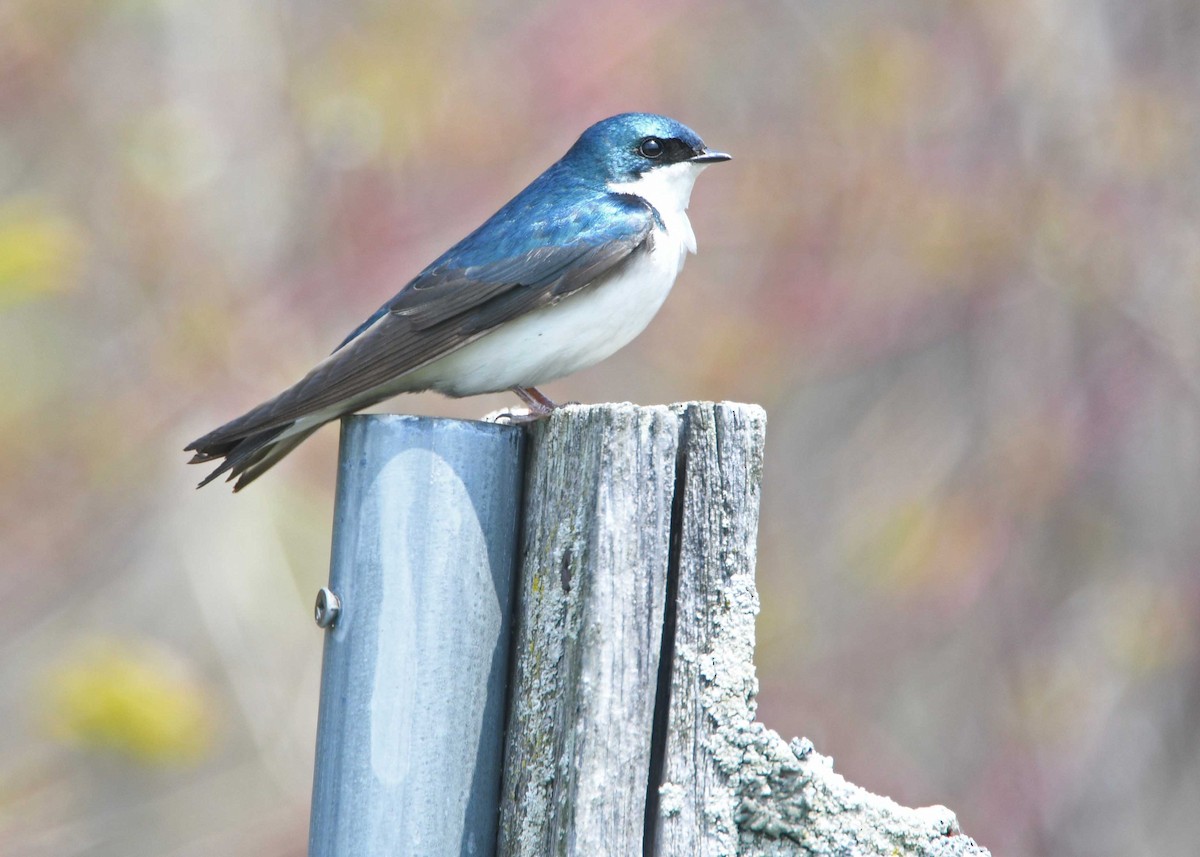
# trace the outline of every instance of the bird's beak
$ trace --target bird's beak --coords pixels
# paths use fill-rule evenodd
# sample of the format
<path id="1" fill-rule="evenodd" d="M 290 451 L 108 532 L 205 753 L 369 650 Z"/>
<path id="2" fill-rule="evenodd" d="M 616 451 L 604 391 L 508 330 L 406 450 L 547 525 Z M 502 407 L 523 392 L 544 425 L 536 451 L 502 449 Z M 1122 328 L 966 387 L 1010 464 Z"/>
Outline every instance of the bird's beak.
<path id="1" fill-rule="evenodd" d="M 699 152 L 688 160 L 692 163 L 699 164 L 708 164 L 721 162 L 730 160 L 733 157 L 727 153 L 712 151 L 706 149 Z"/>

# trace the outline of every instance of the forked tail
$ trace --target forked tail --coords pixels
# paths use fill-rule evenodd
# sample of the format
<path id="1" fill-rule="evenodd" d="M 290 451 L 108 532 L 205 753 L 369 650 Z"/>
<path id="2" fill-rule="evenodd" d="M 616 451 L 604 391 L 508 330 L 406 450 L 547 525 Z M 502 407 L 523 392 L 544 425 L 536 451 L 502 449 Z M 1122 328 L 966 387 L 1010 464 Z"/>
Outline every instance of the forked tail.
<path id="1" fill-rule="evenodd" d="M 293 422 L 240 437 L 214 437 L 220 430 L 197 440 L 187 446 L 184 450 L 196 452 L 189 464 L 201 463 L 223 459 L 222 463 L 196 486 L 202 487 L 222 475 L 226 475 L 226 481 L 236 480 L 233 490 L 237 492 L 256 479 L 289 453 L 318 428 L 320 424 L 298 432 L 287 434 Z"/>

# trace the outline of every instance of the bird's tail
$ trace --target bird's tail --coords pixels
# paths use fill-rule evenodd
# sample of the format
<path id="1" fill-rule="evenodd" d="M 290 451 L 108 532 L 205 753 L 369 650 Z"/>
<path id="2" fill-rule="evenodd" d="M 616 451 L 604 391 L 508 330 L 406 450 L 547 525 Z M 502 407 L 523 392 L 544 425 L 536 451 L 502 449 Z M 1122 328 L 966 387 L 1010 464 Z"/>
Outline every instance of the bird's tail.
<path id="1" fill-rule="evenodd" d="M 294 422 L 234 438 L 225 437 L 208 439 L 222 430 L 192 442 L 185 450 L 196 452 L 189 464 L 201 463 L 224 459 L 218 467 L 201 481 L 197 487 L 202 487 L 222 475 L 226 475 L 226 481 L 237 479 L 233 490 L 237 492 L 256 479 L 289 453 L 318 428 L 320 424 L 289 434 Z"/>

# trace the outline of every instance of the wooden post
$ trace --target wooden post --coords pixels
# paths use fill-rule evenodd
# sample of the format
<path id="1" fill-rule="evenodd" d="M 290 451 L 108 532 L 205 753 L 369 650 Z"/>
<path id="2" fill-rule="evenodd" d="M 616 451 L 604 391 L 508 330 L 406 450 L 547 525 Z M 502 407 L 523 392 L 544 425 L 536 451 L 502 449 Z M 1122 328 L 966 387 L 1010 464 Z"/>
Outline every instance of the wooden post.
<path id="1" fill-rule="evenodd" d="M 638 855 L 642 850 L 675 492 L 679 415 L 668 407 L 603 406 L 566 408 L 530 428 L 517 637 L 501 813 L 500 854 L 527 857 L 554 855 Z"/>
<path id="2" fill-rule="evenodd" d="M 737 797 L 729 774 L 741 766 L 738 749 L 722 739 L 722 730 L 733 720 L 751 721 L 746 706 L 758 689 L 753 663 L 755 617 L 759 607 L 754 578 L 757 528 L 765 439 L 765 414 L 757 407 L 692 405 L 685 412 L 676 500 L 681 510 L 677 520 L 677 549 L 673 644 L 669 652 L 670 696 L 664 702 L 667 722 L 663 768 L 656 780 L 660 794 L 654 821 L 655 854 L 674 857 L 711 857 L 737 854 Z"/>
<path id="3" fill-rule="evenodd" d="M 535 426 L 530 440 L 516 657 L 502 809 L 500 853 L 506 857 L 545 855 L 733 854 L 736 846 L 735 800 L 707 745 L 714 727 L 700 700 L 705 680 L 733 683 L 745 699 L 756 689 L 751 659 L 757 598 L 753 576 L 765 425 L 764 411 L 755 406 L 697 403 L 655 408 L 615 405 L 568 409 Z M 727 649 L 712 640 L 731 633 Z M 742 628 L 726 628 L 731 612 Z"/>

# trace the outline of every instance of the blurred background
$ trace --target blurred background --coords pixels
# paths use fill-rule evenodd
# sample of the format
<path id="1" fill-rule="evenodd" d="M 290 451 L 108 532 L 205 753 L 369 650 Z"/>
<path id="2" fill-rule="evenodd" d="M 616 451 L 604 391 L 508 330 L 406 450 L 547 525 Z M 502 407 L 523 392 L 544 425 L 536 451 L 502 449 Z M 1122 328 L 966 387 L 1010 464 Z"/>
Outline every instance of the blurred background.
<path id="1" fill-rule="evenodd" d="M 669 113 L 736 158 L 701 177 L 691 203 L 700 249 L 648 333 L 604 364 L 545 388 L 560 401 L 730 399 L 764 404 L 770 421 L 759 558 L 761 718 L 785 736 L 808 735 L 850 780 L 909 805 L 946 803 L 997 856 L 1192 854 L 1200 837 L 1200 215 L 1200 6 L 1192 0 L 810 0 L 806 2 L 447 2 L 176 0 L 5 0 L 0 6 L 0 800 L 0 852 L 6 855 L 303 855 L 305 844 L 322 636 L 310 619 L 312 596 L 327 575 L 337 431 L 327 428 L 246 493 L 191 489 L 205 471 L 184 466 L 183 444 L 293 382 L 398 287 L 556 159 L 591 121 L 631 108 Z M 474 418 L 515 399 L 411 396 L 388 406 L 406 412 Z"/>

